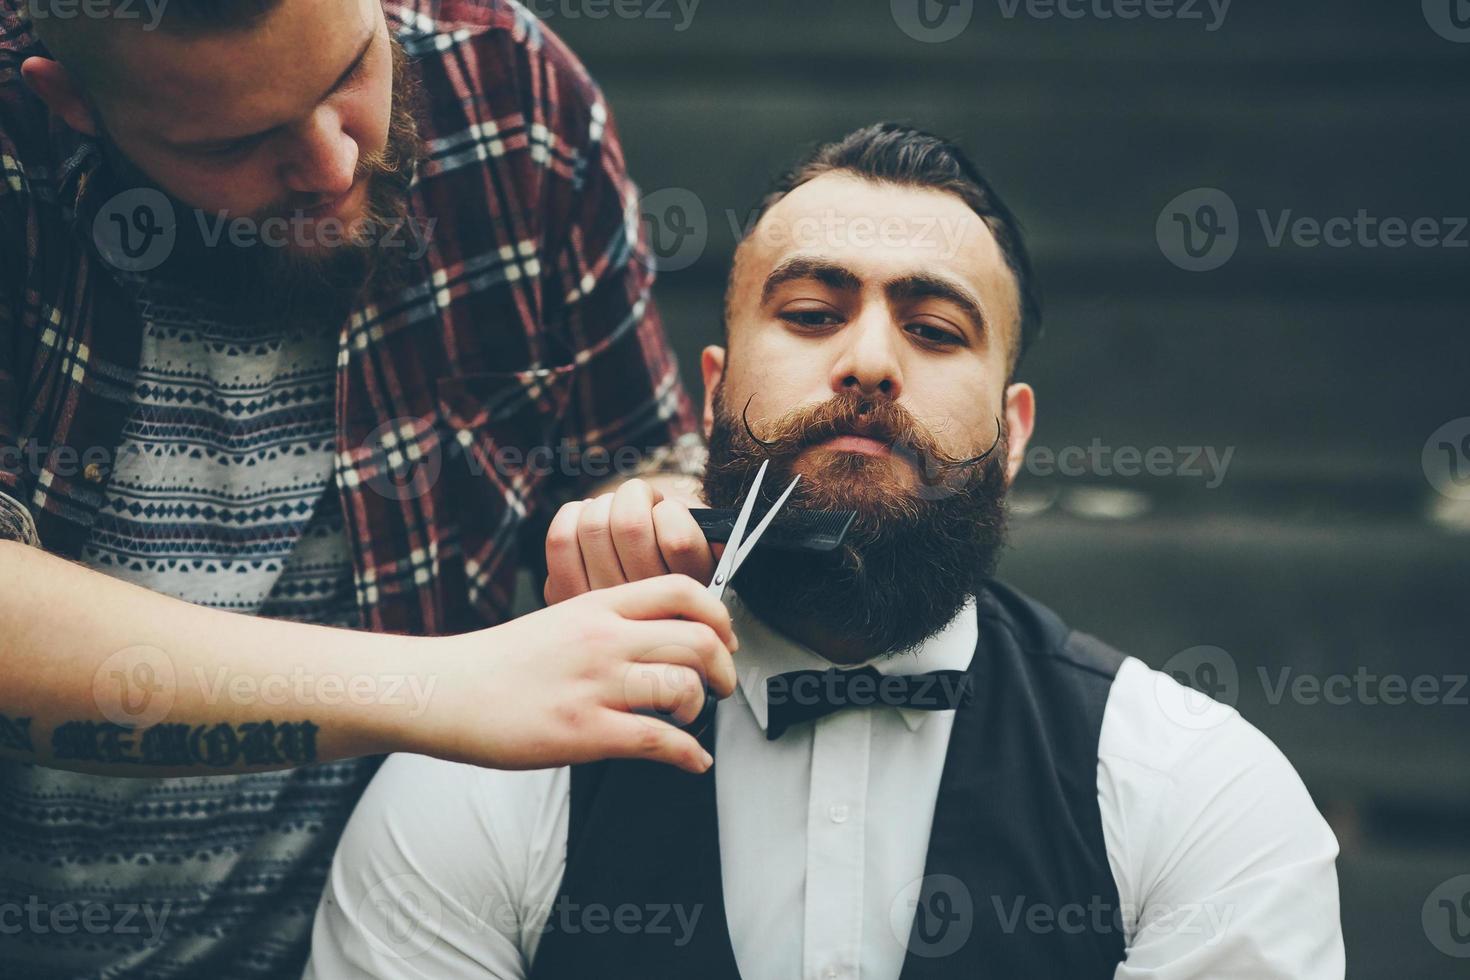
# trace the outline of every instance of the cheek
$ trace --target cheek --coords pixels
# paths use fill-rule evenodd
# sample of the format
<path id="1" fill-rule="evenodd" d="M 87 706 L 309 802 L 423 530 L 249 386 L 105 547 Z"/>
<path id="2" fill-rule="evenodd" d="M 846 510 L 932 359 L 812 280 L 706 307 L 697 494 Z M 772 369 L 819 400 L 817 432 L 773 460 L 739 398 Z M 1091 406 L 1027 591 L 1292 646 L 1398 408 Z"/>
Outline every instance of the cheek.
<path id="1" fill-rule="evenodd" d="M 970 370 L 936 371 L 931 377 L 907 378 L 904 405 L 931 433 L 945 452 L 958 456 L 968 456 L 990 446 L 996 437 L 996 417 L 1003 413 L 996 383 L 978 375 L 971 364 Z"/>
<path id="2" fill-rule="evenodd" d="M 823 402 L 831 397 L 830 376 L 830 360 L 819 344 L 791 336 L 787 331 L 764 328 L 748 331 L 749 342 L 731 349 L 726 382 L 726 403 L 738 414 L 749 397 L 756 396 L 751 408 L 751 417 L 775 417 L 798 406 Z"/>

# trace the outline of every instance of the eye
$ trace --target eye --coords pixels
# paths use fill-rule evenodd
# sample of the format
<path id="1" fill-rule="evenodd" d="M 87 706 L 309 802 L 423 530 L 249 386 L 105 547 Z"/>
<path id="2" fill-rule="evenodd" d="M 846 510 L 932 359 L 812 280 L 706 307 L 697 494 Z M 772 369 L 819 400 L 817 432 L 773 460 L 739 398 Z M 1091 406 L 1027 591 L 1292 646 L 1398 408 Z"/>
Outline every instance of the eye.
<path id="1" fill-rule="evenodd" d="M 815 330 L 835 324 L 841 319 L 836 313 L 826 310 L 793 310 L 780 315 L 780 318 L 798 327 L 808 330 Z"/>
<path id="2" fill-rule="evenodd" d="M 907 329 L 910 333 L 926 343 L 937 346 L 958 346 L 964 343 L 963 338 L 953 332 L 922 322 L 917 322 L 908 325 Z"/>
<path id="3" fill-rule="evenodd" d="M 220 162 L 239 158 L 244 156 L 262 142 L 258 137 L 249 139 L 196 148 L 192 151 L 195 156 L 206 160 Z"/>

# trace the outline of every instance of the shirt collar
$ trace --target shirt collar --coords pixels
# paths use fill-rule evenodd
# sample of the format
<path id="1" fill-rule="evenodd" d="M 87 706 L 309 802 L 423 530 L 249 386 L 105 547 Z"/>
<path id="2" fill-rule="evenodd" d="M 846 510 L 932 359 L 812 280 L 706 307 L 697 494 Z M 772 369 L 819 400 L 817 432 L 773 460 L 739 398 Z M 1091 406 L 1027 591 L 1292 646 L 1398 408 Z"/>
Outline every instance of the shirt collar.
<path id="1" fill-rule="evenodd" d="M 756 617 L 731 589 L 726 596 L 740 647 L 734 658 L 739 684 L 733 699 L 744 700 L 762 731 L 766 731 L 768 719 L 766 680 L 773 676 L 795 670 L 825 670 L 835 665 L 804 645 L 778 632 Z M 979 640 L 975 597 L 971 597 L 945 628 L 914 649 L 895 655 L 877 657 L 862 663 L 836 665 L 843 669 L 870 665 L 883 675 L 908 675 L 940 670 L 968 670 Z M 910 731 L 916 731 L 933 712 L 916 708 L 895 708 L 901 715 Z"/>

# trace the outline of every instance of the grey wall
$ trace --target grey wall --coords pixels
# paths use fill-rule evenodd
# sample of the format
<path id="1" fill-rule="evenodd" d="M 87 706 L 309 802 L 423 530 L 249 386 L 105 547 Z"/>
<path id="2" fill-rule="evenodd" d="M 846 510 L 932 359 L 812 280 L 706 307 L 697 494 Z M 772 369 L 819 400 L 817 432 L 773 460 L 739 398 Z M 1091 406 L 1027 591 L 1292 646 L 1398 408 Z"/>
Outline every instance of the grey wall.
<path id="1" fill-rule="evenodd" d="M 1119 477 L 1109 455 L 1076 476 L 1027 472 L 1016 486 L 1022 507 L 1002 574 L 1088 629 L 1157 665 L 1208 681 L 1287 751 L 1337 830 L 1350 977 L 1470 976 L 1469 941 L 1457 944 L 1447 913 L 1423 908 L 1437 886 L 1470 868 L 1470 686 L 1448 696 L 1466 673 L 1470 535 L 1470 476 L 1470 229 L 1458 228 L 1458 245 L 1272 246 L 1258 216 L 1442 218 L 1430 237 L 1450 235 L 1470 212 L 1470 26 L 1457 44 L 1448 0 L 1340 4 L 1329 0 L 1237 0 L 1220 24 L 1201 0 L 1202 19 L 1104 19 L 1094 15 L 1041 18 L 999 0 L 977 0 L 969 24 L 950 40 L 927 43 L 908 34 L 915 1 L 703 0 L 688 19 L 673 0 L 622 0 L 599 20 L 597 0 L 545 0 L 534 7 L 583 57 L 609 94 L 635 175 L 646 192 L 688 190 L 705 216 L 686 210 L 693 233 L 662 276 L 658 295 L 692 387 L 698 389 L 697 350 L 717 337 L 721 287 L 739 223 L 772 174 L 808 144 L 880 118 L 906 119 L 963 140 L 1027 224 L 1047 296 L 1047 334 L 1021 372 L 1040 392 L 1039 447 L 1170 447 L 1170 467 L 1182 468 L 1193 445 L 1233 454 L 1221 481 L 1186 475 Z M 1222 190 L 1238 210 L 1235 255 L 1210 272 L 1172 265 L 1180 240 L 1155 235 L 1160 215 L 1177 195 L 1204 186 Z M 1321 681 L 1347 675 L 1344 704 L 1275 690 L 1283 671 Z M 1438 693 L 1399 705 L 1389 675 L 1432 678 Z"/>

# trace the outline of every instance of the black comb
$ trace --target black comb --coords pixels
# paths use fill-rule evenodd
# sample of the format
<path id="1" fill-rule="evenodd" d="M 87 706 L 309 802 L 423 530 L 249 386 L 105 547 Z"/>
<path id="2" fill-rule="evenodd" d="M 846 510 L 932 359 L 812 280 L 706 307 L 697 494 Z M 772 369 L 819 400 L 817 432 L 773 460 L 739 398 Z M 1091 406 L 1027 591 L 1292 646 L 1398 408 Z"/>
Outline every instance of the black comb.
<path id="1" fill-rule="evenodd" d="M 840 545 L 857 515 L 855 511 L 832 511 L 784 508 L 756 544 L 757 549 L 768 548 L 787 551 L 830 552 Z M 691 508 L 690 511 L 709 542 L 727 543 L 739 513 L 736 509 Z"/>

